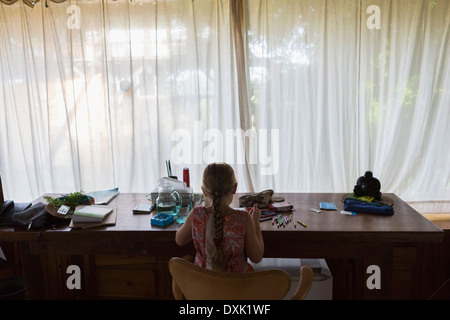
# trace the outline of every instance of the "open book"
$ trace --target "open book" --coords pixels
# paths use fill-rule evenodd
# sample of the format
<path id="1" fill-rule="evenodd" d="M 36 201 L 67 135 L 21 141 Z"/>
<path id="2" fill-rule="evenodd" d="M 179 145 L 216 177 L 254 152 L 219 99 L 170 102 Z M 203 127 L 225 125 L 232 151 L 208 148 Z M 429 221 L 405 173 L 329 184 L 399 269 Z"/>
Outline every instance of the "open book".
<path id="1" fill-rule="evenodd" d="M 106 205 L 110 203 L 119 193 L 119 188 L 115 188 L 113 189 L 102 191 L 94 191 L 86 194 L 89 196 L 93 197 L 95 201 L 95 204 L 102 204 Z"/>

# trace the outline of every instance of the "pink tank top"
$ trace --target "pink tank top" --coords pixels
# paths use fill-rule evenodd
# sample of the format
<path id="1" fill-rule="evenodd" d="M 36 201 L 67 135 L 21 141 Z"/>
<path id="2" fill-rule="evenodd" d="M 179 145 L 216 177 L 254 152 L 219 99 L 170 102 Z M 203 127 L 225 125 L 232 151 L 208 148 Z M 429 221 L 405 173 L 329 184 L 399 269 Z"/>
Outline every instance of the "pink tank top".
<path id="1" fill-rule="evenodd" d="M 221 245 L 225 264 L 225 271 L 230 272 L 250 272 L 247 262 L 247 258 L 244 252 L 245 246 L 245 237 L 247 212 L 239 210 L 232 214 L 223 218 L 223 232 Z M 193 209 L 192 232 L 192 237 L 196 251 L 195 264 L 208 269 L 212 269 L 212 263 L 211 261 L 214 248 L 214 216 L 207 213 L 204 206 L 198 206 Z M 207 225 L 209 229 L 207 230 Z"/>

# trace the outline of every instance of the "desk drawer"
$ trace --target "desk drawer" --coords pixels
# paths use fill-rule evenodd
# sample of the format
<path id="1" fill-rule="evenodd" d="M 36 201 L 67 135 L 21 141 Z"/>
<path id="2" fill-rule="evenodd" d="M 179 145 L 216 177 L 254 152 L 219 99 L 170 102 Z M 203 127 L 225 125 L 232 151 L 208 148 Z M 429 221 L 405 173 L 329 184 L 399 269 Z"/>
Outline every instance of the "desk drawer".
<path id="1" fill-rule="evenodd" d="M 164 281 L 164 275 L 167 264 L 162 261 L 158 261 L 154 256 L 131 256 L 97 255 L 92 258 L 94 265 L 91 264 L 95 271 L 95 292 L 96 298 L 143 299 L 154 299 L 161 298 L 159 292 L 164 291 L 164 287 L 168 285 Z"/>

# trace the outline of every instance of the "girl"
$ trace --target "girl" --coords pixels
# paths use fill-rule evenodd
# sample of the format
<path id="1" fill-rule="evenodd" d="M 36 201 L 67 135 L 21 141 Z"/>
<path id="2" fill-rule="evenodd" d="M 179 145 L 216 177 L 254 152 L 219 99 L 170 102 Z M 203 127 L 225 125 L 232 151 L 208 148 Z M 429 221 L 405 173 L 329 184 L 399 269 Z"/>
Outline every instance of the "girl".
<path id="1" fill-rule="evenodd" d="M 187 245 L 192 239 L 197 252 L 194 263 L 199 266 L 218 271 L 235 272 L 250 272 L 247 261 L 247 257 L 254 263 L 260 262 L 263 256 L 264 246 L 259 223 L 261 212 L 256 206 L 247 210 L 235 210 L 229 206 L 237 189 L 237 183 L 232 167 L 224 163 L 211 163 L 204 169 L 202 181 L 202 191 L 209 205 L 195 207 L 188 215 L 184 224 L 177 230 L 175 242 L 180 246 Z"/>

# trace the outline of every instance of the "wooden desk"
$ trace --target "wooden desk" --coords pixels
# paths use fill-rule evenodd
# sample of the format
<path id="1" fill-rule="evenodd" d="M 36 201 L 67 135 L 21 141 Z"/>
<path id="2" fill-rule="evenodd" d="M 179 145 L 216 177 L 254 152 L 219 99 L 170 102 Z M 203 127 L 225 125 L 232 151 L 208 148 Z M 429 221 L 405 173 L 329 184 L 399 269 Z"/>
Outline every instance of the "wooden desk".
<path id="1" fill-rule="evenodd" d="M 433 276 L 435 247 L 443 240 L 443 231 L 430 222 L 393 194 L 385 194 L 394 200 L 395 215 L 391 216 L 380 216 L 364 214 L 354 216 L 340 215 L 343 205 L 340 194 L 323 193 L 311 194 L 277 193 L 295 206 L 293 217 L 305 223 L 307 227 L 289 225 L 284 228 L 278 228 L 267 221 L 261 223 L 265 246 L 265 257 L 326 258 L 334 278 L 333 297 L 337 299 L 425 299 L 440 285 Z M 132 215 L 132 209 L 136 204 L 148 202 L 144 194 L 120 194 L 109 205 L 117 207 L 117 225 L 95 229 L 71 230 L 65 222 L 54 230 L 45 230 L 37 241 L 37 232 L 0 228 L 0 241 L 15 241 L 20 247 L 22 265 L 28 279 L 31 297 L 128 298 L 171 298 L 170 275 L 167 270 L 167 262 L 170 257 L 193 253 L 193 246 L 178 247 L 174 241 L 177 224 L 166 227 L 157 227 L 150 225 L 150 215 Z M 83 275 L 83 290 L 69 290 L 65 287 L 66 269 L 69 264 L 76 264 L 81 267 Z M 378 265 L 381 271 L 381 289 L 367 289 L 366 282 L 368 276 L 367 267 L 371 265 Z M 308 209 L 318 207 L 320 201 L 334 202 L 339 210 L 314 213 Z M 237 207 L 239 194 L 231 205 Z M 141 281 L 147 284 L 140 286 Z"/>
<path id="2" fill-rule="evenodd" d="M 437 227 L 443 229 L 444 235 L 442 243 L 441 258 L 438 265 L 439 267 L 436 273 L 441 275 L 441 282 L 442 286 L 439 286 L 439 290 L 436 291 L 433 296 L 433 299 L 440 300 L 450 300 L 450 282 L 446 282 L 450 280 L 450 221 L 432 221 Z M 436 254 L 440 254 L 437 251 Z"/>

